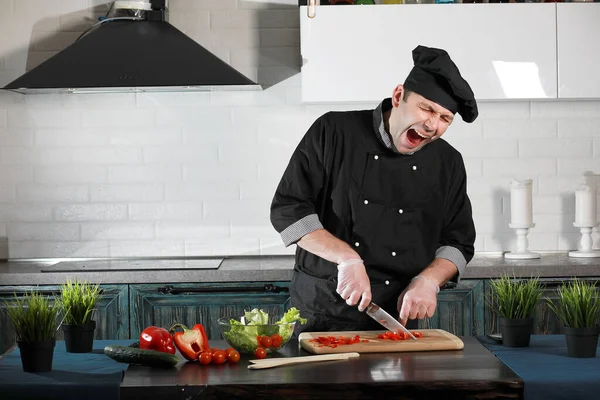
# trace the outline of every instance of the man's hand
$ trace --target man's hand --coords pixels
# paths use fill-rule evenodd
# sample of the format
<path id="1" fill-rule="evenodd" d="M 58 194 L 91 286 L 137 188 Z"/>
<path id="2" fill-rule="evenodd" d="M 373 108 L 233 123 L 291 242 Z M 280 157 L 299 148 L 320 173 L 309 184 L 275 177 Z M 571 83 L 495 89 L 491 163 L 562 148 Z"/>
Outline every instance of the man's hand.
<path id="1" fill-rule="evenodd" d="M 398 299 L 397 307 L 399 311 L 399 321 L 405 326 L 408 319 L 422 319 L 433 316 L 437 303 L 437 295 L 439 288 L 434 282 L 420 275 L 412 279 L 410 284 L 400 295 Z"/>
<path id="2" fill-rule="evenodd" d="M 362 259 L 350 259 L 343 262 L 338 265 L 338 282 L 336 292 L 345 300 L 348 305 L 353 306 L 360 302 L 359 307 L 359 311 L 363 311 L 369 304 L 371 300 L 371 290 L 370 281 L 363 263 Z"/>

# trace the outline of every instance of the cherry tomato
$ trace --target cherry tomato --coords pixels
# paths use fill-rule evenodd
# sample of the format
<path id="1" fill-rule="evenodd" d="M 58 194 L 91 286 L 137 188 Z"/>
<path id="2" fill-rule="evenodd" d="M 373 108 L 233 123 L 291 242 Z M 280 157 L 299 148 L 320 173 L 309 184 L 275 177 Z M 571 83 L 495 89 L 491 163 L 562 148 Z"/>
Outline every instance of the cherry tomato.
<path id="1" fill-rule="evenodd" d="M 213 355 L 214 355 L 215 352 L 220 350 L 217 348 L 211 348 L 210 350 Z"/>
<path id="2" fill-rule="evenodd" d="M 231 351 L 227 353 L 227 359 L 231 362 L 235 363 L 239 362 L 240 358 L 240 353 L 234 349 L 231 350 Z"/>
<path id="3" fill-rule="evenodd" d="M 226 355 L 225 351 L 221 350 L 217 350 L 213 355 L 213 359 L 212 360 L 213 364 L 220 364 L 224 363 L 227 359 L 227 355 Z"/>
<path id="4" fill-rule="evenodd" d="M 236 351 L 233 347 L 229 347 L 224 350 L 227 355 L 232 351 Z"/>
<path id="5" fill-rule="evenodd" d="M 281 335 L 277 334 L 273 334 L 271 337 L 271 347 L 276 348 L 277 348 L 281 347 L 282 343 L 282 339 Z"/>
<path id="6" fill-rule="evenodd" d="M 254 356 L 258 359 L 262 359 L 266 358 L 267 354 L 265 349 L 261 347 L 258 347 L 254 352 Z"/>
<path id="7" fill-rule="evenodd" d="M 272 340 L 270 336 L 262 336 L 261 341 L 261 345 L 263 348 L 267 348 L 271 347 L 272 343 Z"/>
<path id="8" fill-rule="evenodd" d="M 206 365 L 211 363 L 213 358 L 213 356 L 211 352 L 209 351 L 205 351 L 199 354 L 199 362 L 202 364 Z"/>

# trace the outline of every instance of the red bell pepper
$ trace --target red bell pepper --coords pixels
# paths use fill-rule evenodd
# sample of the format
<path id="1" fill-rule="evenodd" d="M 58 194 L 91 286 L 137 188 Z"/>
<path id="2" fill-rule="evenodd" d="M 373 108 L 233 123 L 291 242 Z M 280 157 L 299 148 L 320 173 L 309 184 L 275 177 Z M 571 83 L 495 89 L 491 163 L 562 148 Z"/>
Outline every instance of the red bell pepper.
<path id="1" fill-rule="evenodd" d="M 166 330 L 166 329 L 154 326 L 149 326 L 141 332 L 140 337 L 140 348 L 175 354 L 175 348 L 173 344 L 173 338 L 169 331 Z"/>
<path id="2" fill-rule="evenodd" d="M 203 325 L 197 323 L 191 330 L 182 324 L 174 324 L 169 330 L 173 336 L 175 345 L 182 355 L 188 360 L 198 360 L 198 356 L 204 351 L 210 350 L 207 336 Z M 178 328 L 182 328 L 184 332 L 174 332 Z"/>

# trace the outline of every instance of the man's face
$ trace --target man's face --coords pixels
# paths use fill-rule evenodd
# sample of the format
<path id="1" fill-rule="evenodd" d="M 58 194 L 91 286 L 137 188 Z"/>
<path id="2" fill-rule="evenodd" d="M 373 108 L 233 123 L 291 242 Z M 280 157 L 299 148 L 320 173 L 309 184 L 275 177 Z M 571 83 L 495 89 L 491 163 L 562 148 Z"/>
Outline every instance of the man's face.
<path id="1" fill-rule="evenodd" d="M 429 143 L 443 135 L 448 127 L 452 122 L 454 117 L 453 113 L 438 104 L 431 101 L 416 93 L 411 92 L 405 100 L 403 100 L 404 88 L 400 84 L 394 91 L 392 98 L 392 107 L 389 120 L 389 132 L 398 151 L 403 154 L 412 153 L 419 150 Z"/>

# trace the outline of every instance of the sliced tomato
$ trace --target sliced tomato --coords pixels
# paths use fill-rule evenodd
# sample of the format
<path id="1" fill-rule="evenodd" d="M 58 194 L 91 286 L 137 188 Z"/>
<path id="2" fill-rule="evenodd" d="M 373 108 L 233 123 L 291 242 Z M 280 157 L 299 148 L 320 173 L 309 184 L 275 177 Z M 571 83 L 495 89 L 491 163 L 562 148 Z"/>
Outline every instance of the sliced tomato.
<path id="1" fill-rule="evenodd" d="M 383 333 L 377 334 L 377 338 L 385 340 L 406 340 L 410 338 L 408 334 L 402 331 L 395 332 L 391 331 L 388 331 Z M 423 337 L 422 332 L 418 331 L 409 331 L 416 337 Z"/>
<path id="2" fill-rule="evenodd" d="M 359 335 L 353 337 L 337 336 L 320 336 L 314 339 L 308 340 L 311 342 L 318 343 L 324 346 L 336 347 L 339 345 L 350 345 L 356 343 L 360 343 L 361 340 Z"/>

